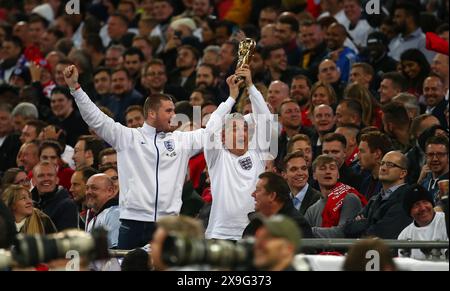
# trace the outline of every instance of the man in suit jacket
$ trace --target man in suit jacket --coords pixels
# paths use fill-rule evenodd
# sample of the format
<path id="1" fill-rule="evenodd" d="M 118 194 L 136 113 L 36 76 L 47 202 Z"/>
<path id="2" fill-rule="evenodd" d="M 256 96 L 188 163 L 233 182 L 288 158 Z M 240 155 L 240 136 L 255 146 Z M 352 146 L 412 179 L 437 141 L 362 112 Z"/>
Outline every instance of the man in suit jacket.
<path id="1" fill-rule="evenodd" d="M 412 219 L 407 215 L 403 209 L 403 201 L 405 196 L 412 188 L 404 182 L 407 175 L 407 158 L 402 153 L 395 151 L 391 151 L 386 154 L 380 163 L 379 178 L 382 184 L 382 189 L 379 194 L 372 197 L 368 203 L 354 219 L 347 222 L 344 228 L 344 232 L 347 237 L 356 238 L 364 236 L 375 236 L 384 239 L 396 239 L 402 230 L 411 223 Z"/>
<path id="2" fill-rule="evenodd" d="M 284 160 L 284 169 L 282 173 L 284 178 L 287 182 L 289 186 L 291 193 L 291 197 L 293 201 L 294 206 L 303 216 L 306 212 L 306 210 L 318 200 L 320 199 L 321 195 L 318 191 L 311 187 L 308 183 L 309 173 L 306 161 L 304 155 L 302 151 L 294 151 L 286 156 Z"/>

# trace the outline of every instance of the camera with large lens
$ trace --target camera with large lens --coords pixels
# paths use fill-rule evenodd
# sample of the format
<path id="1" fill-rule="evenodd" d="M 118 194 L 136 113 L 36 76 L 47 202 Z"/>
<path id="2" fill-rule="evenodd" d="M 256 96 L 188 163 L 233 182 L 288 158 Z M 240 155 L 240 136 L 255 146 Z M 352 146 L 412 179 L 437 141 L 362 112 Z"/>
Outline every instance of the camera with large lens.
<path id="1" fill-rule="evenodd" d="M 28 235 L 18 234 L 16 242 L 10 252 L 4 250 L 0 252 L 0 269 L 9 267 L 14 264 L 23 267 L 34 266 L 40 263 L 45 263 L 57 259 L 66 258 L 66 254 L 70 251 L 76 251 L 80 256 L 84 256 L 90 260 L 96 260 L 107 259 L 109 256 L 107 238 L 107 231 L 103 229 L 99 228 L 90 233 L 74 229 L 45 236 L 39 235 Z"/>
<path id="2" fill-rule="evenodd" d="M 231 241 L 221 240 L 210 240 L 194 239 L 172 234 L 168 234 L 163 244 L 162 255 L 163 262 L 169 266 L 205 265 L 235 270 L 242 270 L 251 269 L 253 264 L 253 252 L 254 238 L 246 238 L 235 243 Z"/>

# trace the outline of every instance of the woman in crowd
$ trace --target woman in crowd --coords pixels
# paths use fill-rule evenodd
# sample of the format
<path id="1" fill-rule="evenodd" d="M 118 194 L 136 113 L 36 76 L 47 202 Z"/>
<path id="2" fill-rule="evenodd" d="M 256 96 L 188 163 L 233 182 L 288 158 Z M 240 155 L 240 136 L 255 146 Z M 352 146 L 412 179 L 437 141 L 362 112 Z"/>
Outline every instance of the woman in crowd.
<path id="1" fill-rule="evenodd" d="M 2 197 L 5 204 L 11 211 L 15 219 L 16 228 L 18 232 L 29 235 L 34 234 L 48 234 L 56 232 L 56 228 L 50 218 L 45 214 L 39 210 L 33 207 L 33 202 L 31 198 L 31 192 L 23 186 L 17 185 L 10 185 L 4 192 Z"/>

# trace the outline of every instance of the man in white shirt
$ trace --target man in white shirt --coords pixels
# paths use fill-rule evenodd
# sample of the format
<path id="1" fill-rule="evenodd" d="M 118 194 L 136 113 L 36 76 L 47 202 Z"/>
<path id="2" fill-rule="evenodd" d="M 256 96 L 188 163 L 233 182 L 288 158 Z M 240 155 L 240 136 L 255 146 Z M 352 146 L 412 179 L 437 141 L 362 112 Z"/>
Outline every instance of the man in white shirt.
<path id="1" fill-rule="evenodd" d="M 118 249 L 131 249 L 142 246 L 148 243 L 152 237 L 155 227 L 154 223 L 159 217 L 169 215 L 178 215 L 180 211 L 182 202 L 181 198 L 182 188 L 186 176 L 188 160 L 202 149 L 203 141 L 203 129 L 189 132 L 183 132 L 177 131 L 170 133 L 170 122 L 174 114 L 174 105 L 170 96 L 162 94 L 152 94 L 146 101 L 144 105 L 144 114 L 146 121 L 143 127 L 137 128 L 128 128 L 116 122 L 103 113 L 90 99 L 88 95 L 83 91 L 78 83 L 78 72 L 75 66 L 68 66 L 64 72 L 64 76 L 84 120 L 102 138 L 117 151 L 120 192 L 120 198 L 119 202 L 121 225 L 119 232 Z"/>
<path id="2" fill-rule="evenodd" d="M 434 209 L 434 201 L 431 194 L 426 189 L 419 185 L 416 185 L 405 197 L 403 205 L 404 209 L 408 215 L 412 217 L 414 221 L 404 229 L 398 236 L 398 240 L 411 240 L 416 241 L 420 240 L 429 241 L 433 241 L 437 240 L 442 241 L 448 241 L 448 236 L 446 231 L 445 216 L 444 212 L 436 212 Z M 412 249 L 410 257 L 416 259 L 425 259 L 428 257 L 419 249 Z M 399 250 L 399 256 L 405 256 L 406 252 L 403 250 Z M 440 250 L 442 259 L 445 259 L 444 250 Z"/>
<path id="3" fill-rule="evenodd" d="M 211 181 L 212 203 L 209 221 L 205 235 L 207 239 L 216 239 L 239 240 L 245 228 L 249 224 L 248 213 L 254 211 L 254 201 L 251 194 L 255 189 L 259 175 L 265 171 L 265 149 L 269 149 L 269 142 L 265 148 L 261 141 L 266 138 L 266 131 L 272 117 L 262 95 L 253 85 L 250 70 L 246 66 L 237 70 L 235 75 L 230 76 L 227 80 L 230 91 L 230 97 L 218 107 L 211 117 L 206 127 L 206 131 L 215 133 L 208 140 L 214 139 L 214 146 L 207 148 L 205 143 L 205 156 Z M 230 112 L 239 93 L 239 87 L 244 81 L 240 80 L 236 84 L 236 76 L 244 77 L 251 101 L 253 115 L 244 116 L 236 114 L 227 115 L 224 123 L 223 120 L 226 114 Z M 249 128 L 254 126 L 255 130 L 252 138 L 249 137 Z"/>

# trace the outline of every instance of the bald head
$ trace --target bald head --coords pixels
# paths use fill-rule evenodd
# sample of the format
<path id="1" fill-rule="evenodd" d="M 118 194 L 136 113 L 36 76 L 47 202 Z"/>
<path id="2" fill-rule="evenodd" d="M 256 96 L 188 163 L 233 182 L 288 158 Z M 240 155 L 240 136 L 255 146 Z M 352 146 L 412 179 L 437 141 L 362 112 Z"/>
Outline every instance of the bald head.
<path id="1" fill-rule="evenodd" d="M 97 213 L 104 205 L 108 201 L 115 197 L 115 188 L 112 180 L 105 174 L 101 173 L 102 174 L 95 174 L 89 178 L 86 184 L 86 204 L 88 208 L 92 208 Z"/>
<path id="2" fill-rule="evenodd" d="M 390 151 L 383 156 L 380 167 L 379 172 L 379 179 L 382 183 L 384 190 L 388 189 L 394 186 L 403 184 L 407 175 L 408 161 L 405 155 L 398 151 Z"/>
<path id="3" fill-rule="evenodd" d="M 268 101 L 274 110 L 278 111 L 279 107 L 283 100 L 288 99 L 289 99 L 290 95 L 289 94 L 289 86 L 285 83 L 277 80 L 271 83 L 268 90 Z"/>
<path id="4" fill-rule="evenodd" d="M 441 78 L 447 83 L 446 86 L 448 86 L 449 74 L 449 69 L 448 71 L 449 65 L 449 57 L 443 54 L 442 54 L 437 53 L 433 59 L 431 67 L 432 71 Z"/>
<path id="5" fill-rule="evenodd" d="M 328 48 L 331 50 L 336 50 L 343 47 L 343 45 L 347 36 L 347 33 L 345 27 L 341 24 L 335 22 L 335 23 L 331 24 L 327 30 L 326 36 L 326 40 Z"/>
<path id="6" fill-rule="evenodd" d="M 324 59 L 319 65 L 318 80 L 326 83 L 330 84 L 334 83 L 338 81 L 340 77 L 340 72 L 336 64 L 333 60 L 328 59 Z"/>

